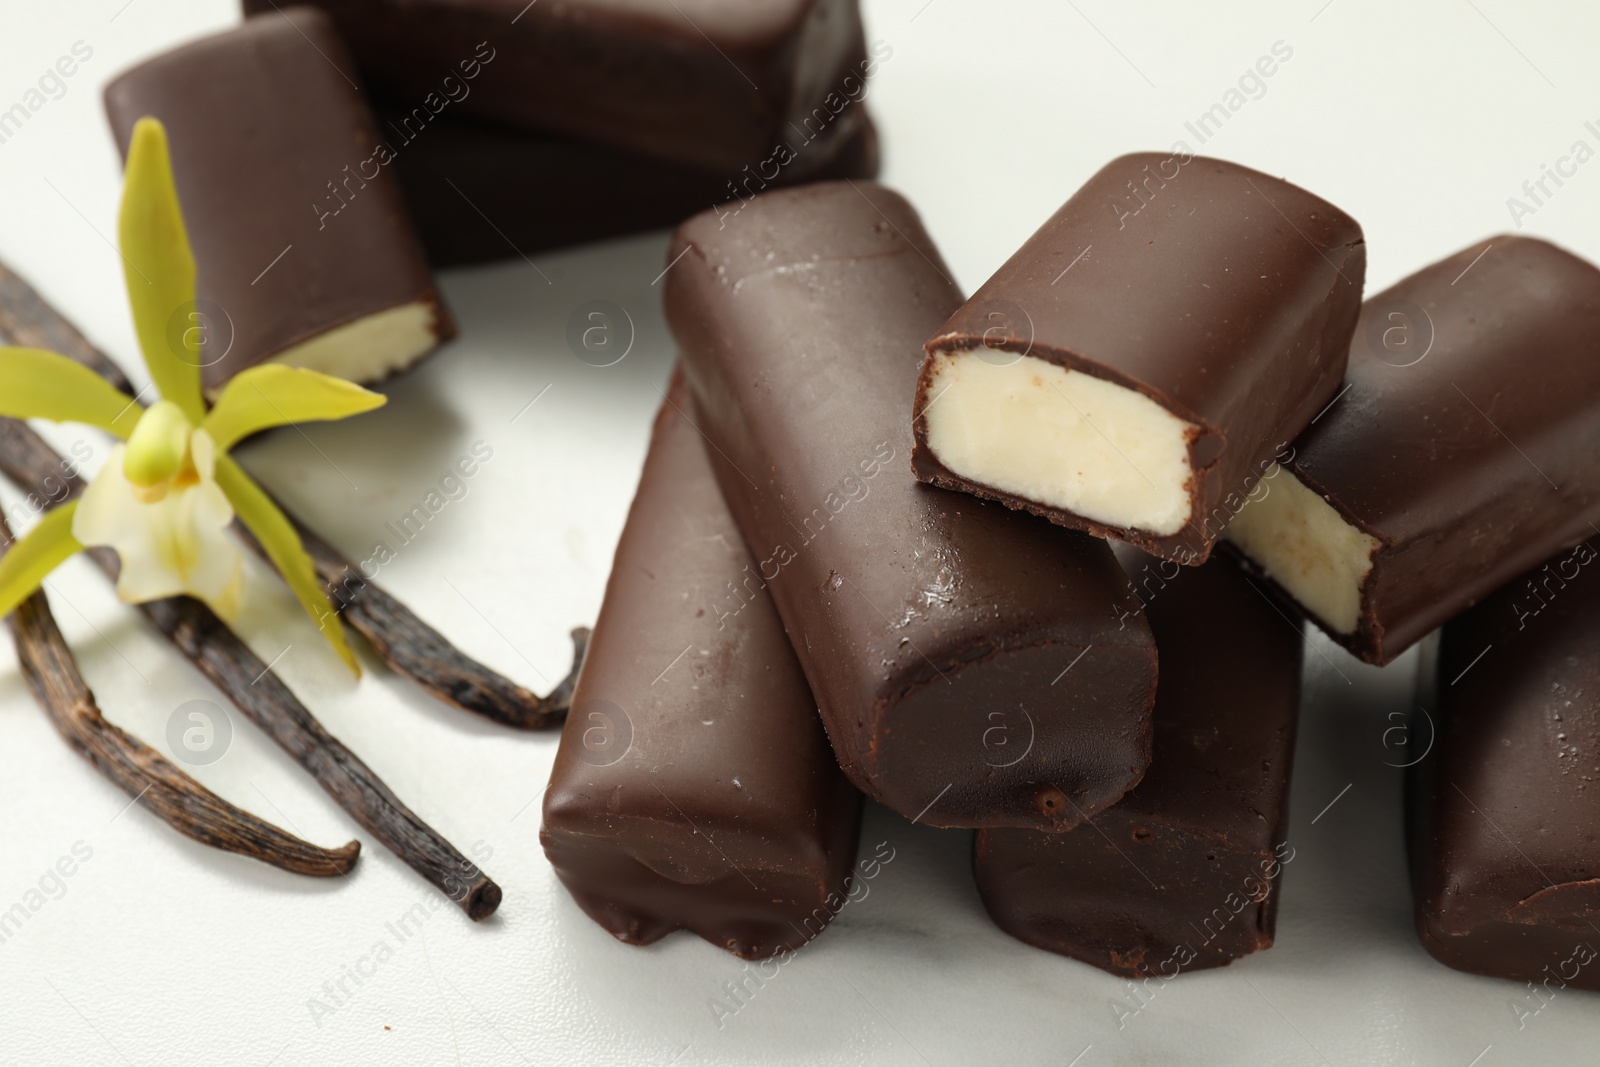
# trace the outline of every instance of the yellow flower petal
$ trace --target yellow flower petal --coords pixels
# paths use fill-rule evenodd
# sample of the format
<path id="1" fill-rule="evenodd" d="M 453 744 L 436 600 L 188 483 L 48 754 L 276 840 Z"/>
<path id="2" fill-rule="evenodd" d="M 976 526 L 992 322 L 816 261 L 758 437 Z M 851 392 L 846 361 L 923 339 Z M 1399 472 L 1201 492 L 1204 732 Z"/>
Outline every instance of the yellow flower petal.
<path id="1" fill-rule="evenodd" d="M 72 525 L 78 502 L 72 501 L 47 512 L 29 533 L 11 544 L 0 558 L 0 617 L 9 614 L 40 587 L 46 576 L 62 562 L 82 550 L 83 546 L 72 536 Z"/>
<path id="2" fill-rule="evenodd" d="M 99 427 L 125 439 L 134 431 L 142 412 L 136 401 L 113 387 L 92 370 L 62 355 L 38 349 L 0 346 L 0 414 L 16 418 L 42 418 L 60 422 L 79 422 Z"/>
<path id="3" fill-rule="evenodd" d="M 262 429 L 299 422 L 339 420 L 386 404 L 386 398 L 353 383 L 314 371 L 267 363 L 245 370 L 230 380 L 203 424 L 221 452 L 226 452 L 237 442 Z"/>
<path id="4" fill-rule="evenodd" d="M 192 424 L 199 425 L 205 413 L 201 392 L 200 353 L 194 331 L 185 328 L 195 300 L 195 266 L 174 184 L 165 129 L 155 118 L 140 118 L 134 129 L 125 170 L 125 182 L 119 222 L 119 240 L 136 331 L 149 372 L 163 399 L 178 405 Z"/>
<path id="5" fill-rule="evenodd" d="M 322 633 L 353 673 L 360 675 L 359 666 L 345 639 L 341 621 L 323 592 L 322 585 L 293 525 L 267 495 L 234 460 L 224 454 L 215 458 L 216 480 L 245 525 L 263 546 L 272 562 Z"/>

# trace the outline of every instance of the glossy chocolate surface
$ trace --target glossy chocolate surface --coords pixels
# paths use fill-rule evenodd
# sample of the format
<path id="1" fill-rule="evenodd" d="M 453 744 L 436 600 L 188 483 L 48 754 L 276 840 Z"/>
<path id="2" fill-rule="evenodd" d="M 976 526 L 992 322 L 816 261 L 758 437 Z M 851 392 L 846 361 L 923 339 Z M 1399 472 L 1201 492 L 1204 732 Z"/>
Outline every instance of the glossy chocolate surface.
<path id="1" fill-rule="evenodd" d="M 845 140 L 858 127 L 867 76 L 893 52 L 886 44 L 866 50 L 857 0 L 570 0 L 529 4 L 527 0 L 316 0 L 338 24 L 368 81 L 386 98 L 418 103 L 429 101 L 466 117 L 528 131 L 554 133 L 727 173 L 763 163 L 783 144 L 796 151 L 808 141 Z M 271 11 L 273 0 L 243 0 L 246 14 Z"/>
<path id="2" fill-rule="evenodd" d="M 868 120 L 842 144 L 818 142 L 800 149 L 791 163 L 723 172 L 658 160 L 632 152 L 552 136 L 418 114 L 417 109 L 385 104 L 378 111 L 380 133 L 396 151 L 394 167 L 430 261 L 438 268 L 524 256 L 557 247 L 672 226 L 718 203 L 726 217 L 732 218 L 744 202 L 764 189 L 810 180 L 871 178 L 878 172 L 879 154 L 876 129 Z"/>
<path id="3" fill-rule="evenodd" d="M 1131 542 L 1156 555 L 1187 564 L 1201 563 L 1278 451 L 1302 430 L 1339 389 L 1365 275 L 1365 246 L 1359 224 L 1335 206 L 1289 183 L 1218 159 L 1145 153 L 1119 157 L 1097 173 L 927 340 L 928 351 L 982 347 L 1026 354 L 1136 390 L 1200 429 L 1189 444 L 1191 511 L 1187 525 L 1171 536 L 1109 526 L 973 482 L 947 469 L 927 448 L 925 420 L 917 416 L 916 471 L 922 480 L 980 495 L 1078 529 Z"/>
<path id="4" fill-rule="evenodd" d="M 1385 664 L 1441 624 L 1519 573 L 1595 532 L 1600 512 L 1600 269 L 1542 240 L 1501 235 L 1431 265 L 1366 302 L 1352 347 L 1346 394 L 1296 442 L 1288 469 L 1331 503 L 1345 520 L 1381 543 L 1362 591 L 1361 613 L 1355 635 L 1330 635 L 1366 661 Z"/>
<path id="5" fill-rule="evenodd" d="M 152 115 L 166 126 L 175 180 L 196 265 L 197 322 L 207 330 L 204 383 L 212 391 L 240 371 L 359 318 L 419 302 L 433 308 L 436 340 L 449 340 L 456 328 L 440 300 L 398 185 L 387 167 L 371 157 L 380 139 L 361 93 L 349 80 L 356 70 L 326 15 L 309 8 L 293 8 L 287 15 L 269 14 L 154 57 L 114 79 L 104 92 L 112 130 L 124 155 L 137 119 Z"/>
<path id="6" fill-rule="evenodd" d="M 684 414 L 690 402 L 679 380 L 657 418 L 641 482 L 627 521 L 545 796 L 541 842 L 559 876 L 583 911 L 622 941 L 645 945 L 685 928 L 741 957 L 757 959 L 800 948 L 841 908 L 859 829 L 860 798 L 838 769 L 799 666 L 769 599 L 763 594 L 732 619 L 720 620 L 708 605 L 752 563 L 709 469 L 702 440 Z"/>
<path id="7" fill-rule="evenodd" d="M 1527 998 L 1530 1011 L 1565 985 L 1600 990 L 1600 796 L 1600 535 L 1591 538 L 1514 580 L 1444 627 L 1439 646 L 1434 700 L 1426 703 L 1438 736 L 1414 724 L 1411 739 L 1433 746 L 1412 772 L 1408 819 L 1418 933 L 1426 950 L 1450 967 L 1542 986 Z"/>
<path id="8" fill-rule="evenodd" d="M 1071 827 L 1114 802 L 1142 776 L 1149 755 L 1149 710 L 1155 687 L 1155 646 L 1106 544 L 970 497 L 919 485 L 907 470 L 912 436 L 906 408 L 920 367 L 920 343 L 962 300 L 916 213 L 902 197 L 877 184 L 839 182 L 762 194 L 725 225 L 710 211 L 682 225 L 669 249 L 665 301 L 668 321 L 679 344 L 719 482 L 758 564 L 716 603 L 730 614 L 749 596 L 769 589 L 819 703 L 835 752 L 857 787 L 899 812 L 937 826 Z"/>
<path id="9" fill-rule="evenodd" d="M 981 895 L 994 922 L 1020 940 L 1130 978 L 1169 978 L 1190 970 L 1219 966 L 1272 945 L 1282 866 L 1294 857 L 1286 840 L 1288 791 L 1297 717 L 1303 644 L 1299 626 L 1287 620 L 1239 570 L 1221 558 L 1199 567 L 1182 567 L 1123 546 L 1117 550 L 1145 606 L 1161 657 L 1151 765 L 1142 782 L 1116 805 L 1069 834 L 987 829 L 976 835 L 975 870 Z"/>

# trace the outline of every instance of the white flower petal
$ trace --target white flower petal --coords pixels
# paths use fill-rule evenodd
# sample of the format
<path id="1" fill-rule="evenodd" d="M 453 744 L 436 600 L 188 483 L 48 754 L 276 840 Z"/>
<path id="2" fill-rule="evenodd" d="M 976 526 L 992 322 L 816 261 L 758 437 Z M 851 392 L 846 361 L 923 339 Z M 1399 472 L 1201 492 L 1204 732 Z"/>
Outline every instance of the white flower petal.
<path id="1" fill-rule="evenodd" d="M 189 511 L 188 527 L 194 535 L 184 559 L 190 593 L 206 602 L 227 622 L 237 615 L 243 580 L 242 553 L 229 531 L 234 515 L 233 508 L 216 482 L 207 477 L 201 484 L 183 492 L 184 502 Z"/>
<path id="2" fill-rule="evenodd" d="M 117 587 L 119 598 L 133 604 L 186 593 L 203 600 L 227 621 L 237 613 L 243 579 L 242 552 L 227 533 L 234 511 L 214 479 L 214 450 L 208 436 L 197 431 L 193 445 L 200 482 L 172 490 L 156 503 L 141 503 L 124 474 L 120 444 L 87 488 L 74 520 L 73 533 L 85 546 L 108 546 L 117 552 L 122 567 Z"/>
<path id="3" fill-rule="evenodd" d="M 117 444 L 113 448 L 100 474 L 91 480 L 82 496 L 73 520 L 72 531 L 75 538 L 86 546 L 107 545 L 112 534 L 125 524 L 119 519 L 126 499 L 131 499 L 131 488 L 122 472 L 125 445 Z"/>

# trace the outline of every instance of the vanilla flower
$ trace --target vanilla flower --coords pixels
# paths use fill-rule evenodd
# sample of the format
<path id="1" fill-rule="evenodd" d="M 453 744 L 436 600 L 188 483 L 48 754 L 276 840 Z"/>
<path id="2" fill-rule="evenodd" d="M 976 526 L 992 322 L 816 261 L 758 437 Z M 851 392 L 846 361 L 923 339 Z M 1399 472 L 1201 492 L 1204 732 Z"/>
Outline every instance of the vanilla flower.
<path id="1" fill-rule="evenodd" d="M 128 159 L 118 230 L 136 333 L 159 400 L 149 410 L 73 359 L 38 349 L 0 347 L 0 416 L 81 422 L 103 428 L 122 439 L 81 497 L 54 509 L 0 559 L 0 616 L 7 614 L 37 589 L 52 569 L 85 547 L 109 546 L 120 559 L 119 598 L 136 604 L 182 594 L 201 599 L 228 622 L 237 615 L 243 574 L 240 548 L 227 531 L 235 517 L 253 534 L 320 630 L 353 671 L 358 668 L 294 525 L 227 452 L 239 441 L 263 429 L 297 422 L 340 419 L 381 406 L 385 398 L 351 383 L 316 372 L 267 363 L 233 376 L 208 412 L 202 395 L 198 343 L 191 331 L 168 331 L 168 323 L 195 304 L 195 269 L 174 185 L 164 127 L 147 117 L 135 126 Z"/>

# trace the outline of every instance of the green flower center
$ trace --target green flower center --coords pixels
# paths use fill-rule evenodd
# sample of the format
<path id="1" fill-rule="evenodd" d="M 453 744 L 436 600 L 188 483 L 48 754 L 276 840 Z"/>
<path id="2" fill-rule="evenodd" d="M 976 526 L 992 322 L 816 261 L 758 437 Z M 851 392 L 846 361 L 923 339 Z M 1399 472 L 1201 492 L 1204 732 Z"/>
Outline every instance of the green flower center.
<path id="1" fill-rule="evenodd" d="M 162 400 L 145 411 L 128 440 L 123 462 L 123 473 L 144 503 L 159 501 L 176 485 L 193 481 L 196 476 L 190 452 L 190 438 L 194 428 L 177 404 Z"/>

